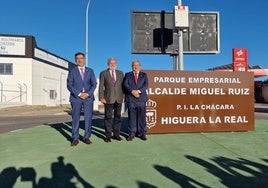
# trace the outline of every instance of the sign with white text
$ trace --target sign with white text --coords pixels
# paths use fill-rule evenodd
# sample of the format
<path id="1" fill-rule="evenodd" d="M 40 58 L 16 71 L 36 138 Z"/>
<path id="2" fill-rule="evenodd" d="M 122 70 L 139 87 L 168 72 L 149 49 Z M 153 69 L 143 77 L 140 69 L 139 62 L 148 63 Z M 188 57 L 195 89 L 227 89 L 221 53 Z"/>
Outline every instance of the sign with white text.
<path id="1" fill-rule="evenodd" d="M 247 49 L 238 48 L 234 48 L 233 51 L 233 70 L 236 71 L 248 71 L 248 64 Z"/>
<path id="2" fill-rule="evenodd" d="M 25 38 L 21 37 L 14 37 L 0 36 L 0 55 L 20 55 L 24 56 L 25 55 L 25 51 L 26 45 L 25 47 L 26 41 L 25 43 Z"/>
<path id="3" fill-rule="evenodd" d="M 147 133 L 164 133 L 187 132 L 206 132 L 229 131 L 250 131 L 254 130 L 254 77 L 253 73 L 247 72 L 216 72 L 194 71 L 162 71 L 144 70 L 148 74 L 149 86 L 147 91 L 149 99 L 146 105 L 147 107 L 146 113 Z"/>
<path id="4" fill-rule="evenodd" d="M 36 58 L 40 58 L 41 59 L 52 63 L 62 67 L 68 68 L 68 61 L 62 59 L 53 55 L 42 50 L 37 48 L 35 48 L 34 51 L 34 55 Z"/>

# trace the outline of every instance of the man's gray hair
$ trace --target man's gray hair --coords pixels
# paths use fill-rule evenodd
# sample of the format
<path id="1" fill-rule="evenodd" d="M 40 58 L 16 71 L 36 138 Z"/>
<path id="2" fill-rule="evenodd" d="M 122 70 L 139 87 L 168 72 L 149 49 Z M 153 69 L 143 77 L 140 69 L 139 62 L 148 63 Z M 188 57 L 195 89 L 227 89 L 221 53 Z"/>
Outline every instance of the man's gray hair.
<path id="1" fill-rule="evenodd" d="M 117 63 L 117 59 L 113 57 L 109 57 L 111 58 L 108 58 L 107 63 L 109 66 L 109 62 L 113 60 L 115 60 Z"/>

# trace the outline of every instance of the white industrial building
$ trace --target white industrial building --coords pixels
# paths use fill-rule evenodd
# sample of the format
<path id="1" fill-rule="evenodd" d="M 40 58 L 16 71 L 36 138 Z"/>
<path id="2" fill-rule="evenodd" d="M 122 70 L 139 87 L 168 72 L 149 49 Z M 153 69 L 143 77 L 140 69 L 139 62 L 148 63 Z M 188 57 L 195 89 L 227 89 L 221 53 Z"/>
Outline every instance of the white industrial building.
<path id="1" fill-rule="evenodd" d="M 54 106 L 66 104 L 69 104 L 69 91 L 67 90 L 66 83 L 69 69 L 76 65 L 58 56 L 40 48 L 37 45 L 34 36 L 4 35 L 0 35 L 0 108 L 23 105 L 37 105 Z M 94 109 L 98 105 L 94 105 Z"/>

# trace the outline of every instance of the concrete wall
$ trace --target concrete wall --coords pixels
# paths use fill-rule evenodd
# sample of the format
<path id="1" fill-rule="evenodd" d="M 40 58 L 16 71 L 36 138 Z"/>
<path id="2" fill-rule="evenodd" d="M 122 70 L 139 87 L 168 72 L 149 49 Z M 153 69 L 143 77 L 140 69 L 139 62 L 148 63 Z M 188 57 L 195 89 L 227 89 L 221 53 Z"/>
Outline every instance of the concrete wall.
<path id="1" fill-rule="evenodd" d="M 68 70 L 37 60 L 30 58 L 0 57 L 0 63 L 13 63 L 13 75 L 0 75 L 0 105 L 3 106 L 36 105 L 56 106 L 65 104 L 69 104 L 69 96 L 70 94 L 67 88 L 67 82 Z M 98 83 L 97 87 L 94 93 L 95 98 L 94 105 L 94 110 L 98 110 L 100 103 L 98 97 Z M 99 82 L 98 78 L 96 82 Z"/>
<path id="2" fill-rule="evenodd" d="M 1 104 L 8 103 L 15 103 L 25 105 L 38 105 L 55 106 L 63 104 L 69 104 L 69 92 L 67 89 L 66 85 L 68 70 L 44 63 L 45 62 L 38 61 L 31 58 L 12 58 L 0 57 L 0 63 L 13 63 L 13 75 L 0 75 L 0 100 Z"/>
<path id="3" fill-rule="evenodd" d="M 2 90 L 0 94 L 1 102 L 6 103 L 6 102 L 13 103 L 22 103 L 31 104 L 32 82 L 32 69 L 31 64 L 32 60 L 28 58 L 4 58 L 0 57 L 0 63 L 9 63 L 13 64 L 13 74 L 11 75 L 0 75 L 0 82 L 1 86 L 0 90 Z"/>
<path id="4" fill-rule="evenodd" d="M 38 105 L 55 106 L 63 104 L 67 104 L 69 103 L 68 98 L 69 100 L 69 93 L 66 87 L 66 83 L 68 72 L 68 70 L 65 70 L 39 61 L 33 60 L 32 66 L 33 68 L 33 89 L 34 87 L 33 94 L 33 105 Z"/>

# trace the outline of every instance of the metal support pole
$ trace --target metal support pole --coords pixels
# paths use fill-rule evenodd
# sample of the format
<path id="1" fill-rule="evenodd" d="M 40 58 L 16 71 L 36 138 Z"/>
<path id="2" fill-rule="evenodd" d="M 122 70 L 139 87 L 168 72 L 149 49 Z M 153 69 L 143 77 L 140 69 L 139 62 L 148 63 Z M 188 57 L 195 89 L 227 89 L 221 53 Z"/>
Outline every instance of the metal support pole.
<path id="1" fill-rule="evenodd" d="M 179 39 L 178 43 L 179 41 L 178 48 L 179 46 L 178 56 L 175 58 L 177 58 L 175 68 L 175 70 L 184 70 L 183 61 L 183 36 L 182 29 L 178 28 L 178 33 Z M 182 4 L 182 0 L 178 0 L 178 6 L 181 6 Z"/>
<path id="2" fill-rule="evenodd" d="M 178 64 L 179 69 L 177 70 L 184 70 L 183 54 L 183 34 L 182 29 L 179 29 L 178 34 L 179 32 L 179 50 L 178 63 L 179 65 Z"/>
<path id="3" fill-rule="evenodd" d="M 178 29 L 177 37 L 178 35 L 178 49 L 177 53 L 175 53 L 171 55 L 173 58 L 173 70 L 183 70 L 183 39 L 182 32 L 180 28 L 176 28 Z M 181 0 L 178 0 L 178 6 L 181 6 L 182 4 Z"/>
<path id="4" fill-rule="evenodd" d="M 172 55 L 173 57 L 173 66 L 174 64 L 173 69 L 174 70 L 179 70 L 178 66 L 179 64 L 179 58 L 177 53 L 176 55 Z"/>
<path id="5" fill-rule="evenodd" d="M 88 0 L 87 6 L 86 9 L 86 66 L 88 66 L 88 37 L 89 39 L 88 34 L 88 16 L 89 8 L 91 0 Z"/>

